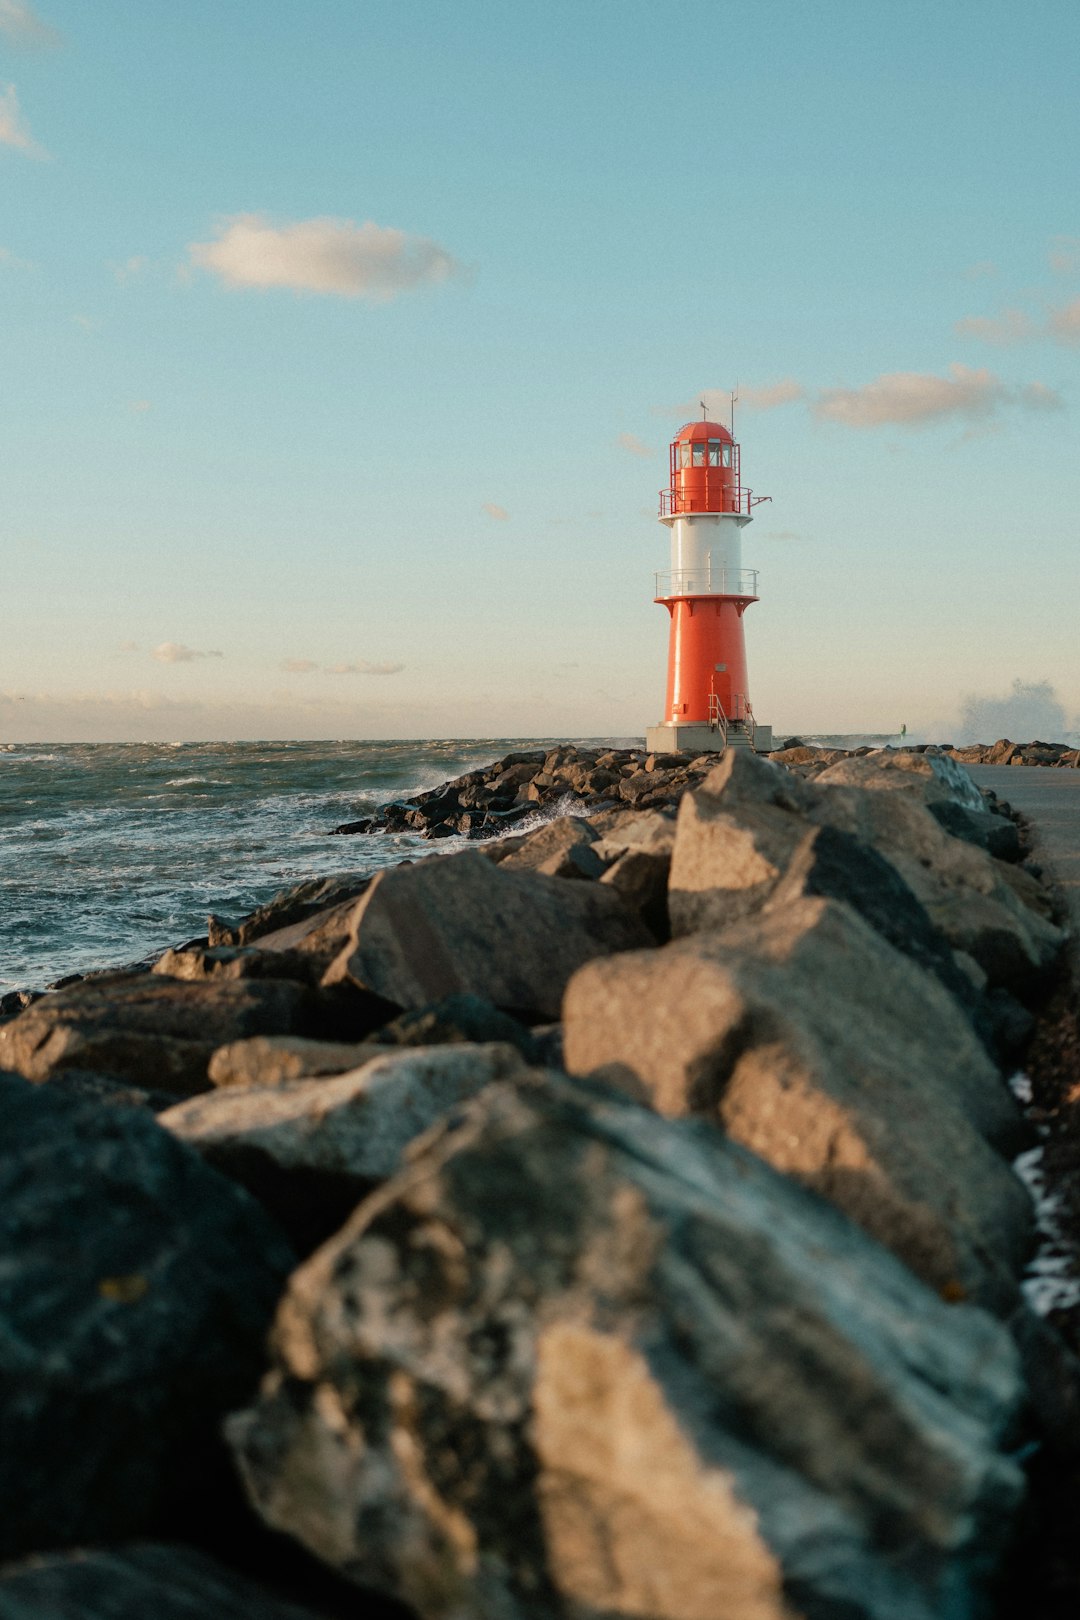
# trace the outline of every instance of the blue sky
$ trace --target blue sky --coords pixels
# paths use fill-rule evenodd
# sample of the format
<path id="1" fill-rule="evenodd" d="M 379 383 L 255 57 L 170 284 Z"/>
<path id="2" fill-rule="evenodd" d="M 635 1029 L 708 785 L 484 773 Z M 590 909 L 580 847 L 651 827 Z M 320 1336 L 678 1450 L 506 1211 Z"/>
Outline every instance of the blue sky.
<path id="1" fill-rule="evenodd" d="M 1080 7 L 1047 0 L 1021 12 L 990 0 L 870 8 L 858 1 L 727 3 L 374 6 L 354 0 L 184 0 L 0 0 L 0 565 L 0 739 L 633 734 L 660 718 L 667 617 L 650 599 L 668 538 L 654 517 L 669 441 L 698 400 L 740 385 L 737 427 L 747 482 L 772 497 L 745 535 L 745 563 L 760 568 L 762 600 L 746 617 L 754 709 L 783 730 L 954 731 L 965 699 L 1047 681 L 1071 722 L 1080 710 L 1077 409 L 1080 372 L 1080 187 L 1077 180 Z"/>

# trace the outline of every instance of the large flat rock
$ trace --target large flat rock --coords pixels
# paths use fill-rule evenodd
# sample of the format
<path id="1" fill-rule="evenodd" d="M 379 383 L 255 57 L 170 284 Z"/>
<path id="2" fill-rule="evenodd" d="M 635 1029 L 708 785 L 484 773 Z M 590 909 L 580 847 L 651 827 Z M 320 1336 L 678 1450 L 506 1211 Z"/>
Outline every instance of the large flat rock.
<path id="1" fill-rule="evenodd" d="M 147 1090 L 188 1094 L 208 1087 L 207 1065 L 215 1049 L 228 1042 L 257 1034 L 307 1032 L 310 994 L 301 985 L 283 980 L 210 980 L 195 984 L 149 973 L 87 980 L 36 1001 L 22 1015 L 0 1027 L 0 1066 L 38 1082 L 63 1069 L 78 1068 L 132 1083 Z"/>
<path id="2" fill-rule="evenodd" d="M 650 943 L 652 937 L 610 886 L 505 869 L 470 851 L 381 872 L 353 912 L 349 941 L 327 973 L 324 985 L 351 984 L 410 1009 L 458 992 L 482 995 L 502 1009 L 538 1017 L 557 1017 L 564 987 L 577 966 L 596 957 Z"/>
<path id="3" fill-rule="evenodd" d="M 666 1114 L 702 1113 L 773 1165 L 833 1201 L 934 1287 L 1008 1310 L 1016 1304 L 1015 1277 L 1027 1254 L 1032 1218 L 1028 1195 L 989 1141 L 1015 1148 L 1020 1121 L 1014 1101 L 958 1004 L 936 979 L 895 950 L 848 907 L 838 902 L 807 898 L 770 907 L 721 933 L 700 933 L 665 947 L 588 965 L 571 980 L 564 1005 L 564 1050 L 568 1070 L 628 1083 Z"/>
<path id="4" fill-rule="evenodd" d="M 385 1051 L 346 1073 L 325 1077 L 226 1087 L 181 1103 L 161 1115 L 159 1123 L 196 1149 L 212 1166 L 241 1183 L 275 1215 L 298 1249 L 306 1251 L 338 1228 L 365 1193 L 399 1169 L 407 1145 L 436 1121 L 489 1084 L 522 1075 L 527 1065 L 511 1045 L 455 1045 Z"/>

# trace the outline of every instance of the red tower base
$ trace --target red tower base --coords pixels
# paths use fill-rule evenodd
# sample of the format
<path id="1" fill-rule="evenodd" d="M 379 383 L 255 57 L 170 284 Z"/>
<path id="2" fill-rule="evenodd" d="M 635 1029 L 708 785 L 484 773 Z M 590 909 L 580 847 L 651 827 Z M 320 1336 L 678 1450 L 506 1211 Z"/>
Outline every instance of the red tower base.
<path id="1" fill-rule="evenodd" d="M 659 598 L 671 614 L 665 723 L 676 724 L 709 723 L 715 719 L 718 707 L 728 722 L 745 720 L 748 701 L 748 682 L 742 617 L 753 596 L 702 595 Z"/>

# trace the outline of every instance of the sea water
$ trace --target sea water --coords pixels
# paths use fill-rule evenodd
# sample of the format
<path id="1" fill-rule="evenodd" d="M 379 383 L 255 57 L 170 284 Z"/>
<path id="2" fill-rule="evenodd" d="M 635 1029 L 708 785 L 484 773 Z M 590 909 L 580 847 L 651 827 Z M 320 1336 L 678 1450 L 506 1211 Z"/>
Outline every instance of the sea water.
<path id="1" fill-rule="evenodd" d="M 42 987 L 67 974 L 130 964 L 204 932 L 209 911 L 236 919 L 291 884 L 322 874 L 371 871 L 423 853 L 454 848 L 458 840 L 426 845 L 416 834 L 332 837 L 335 825 L 368 815 L 388 800 L 408 796 L 510 752 L 564 739 L 472 739 L 468 740 L 41 745 L 0 743 L 0 990 Z M 641 739 L 581 739 L 608 746 L 634 747 Z M 896 739 L 818 739 L 841 746 Z"/>

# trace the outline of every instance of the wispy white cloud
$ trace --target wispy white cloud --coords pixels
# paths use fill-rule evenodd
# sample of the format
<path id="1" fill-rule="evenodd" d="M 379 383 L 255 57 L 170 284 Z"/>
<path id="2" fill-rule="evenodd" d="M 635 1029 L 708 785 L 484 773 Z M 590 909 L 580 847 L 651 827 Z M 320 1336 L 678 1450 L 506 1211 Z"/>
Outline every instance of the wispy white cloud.
<path id="1" fill-rule="evenodd" d="M 970 336 L 995 345 L 1008 345 L 1041 340 L 1065 346 L 1080 345 L 1080 297 L 1062 305 L 1045 307 L 1043 318 L 1037 321 L 1024 311 L 1009 307 L 993 317 L 969 316 L 955 323 L 954 331 L 961 336 Z M 1077 258 L 1080 266 L 1080 249 Z"/>
<path id="2" fill-rule="evenodd" d="M 502 522 L 509 521 L 510 517 L 509 511 L 497 503 L 487 502 L 482 505 L 481 510 L 492 519 Z"/>
<path id="3" fill-rule="evenodd" d="M 100 320 L 80 313 L 72 316 L 73 323 L 77 325 L 86 332 L 96 332 L 100 330 L 102 324 Z"/>
<path id="4" fill-rule="evenodd" d="M 149 412 L 153 409 L 152 402 L 146 399 L 140 399 L 130 402 L 129 408 L 133 413 L 142 414 Z"/>
<path id="5" fill-rule="evenodd" d="M 280 667 L 285 673 L 303 674 L 315 671 L 319 667 L 316 661 L 309 659 L 286 659 L 281 662 Z"/>
<path id="6" fill-rule="evenodd" d="M 169 664 L 187 663 L 209 658 L 223 658 L 223 653 L 218 650 L 200 651 L 179 643 L 168 641 L 161 644 L 154 649 L 151 656 L 160 663 Z"/>
<path id="7" fill-rule="evenodd" d="M 954 331 L 957 335 L 971 337 L 998 346 L 1007 346 L 1028 341 L 1037 335 L 1038 327 L 1026 312 L 1016 308 L 1007 308 L 994 317 L 972 316 L 965 317 L 954 324 Z"/>
<path id="8" fill-rule="evenodd" d="M 1056 343 L 1070 347 L 1080 345 L 1080 298 L 1050 311 L 1047 324 L 1048 333 Z"/>
<path id="9" fill-rule="evenodd" d="M 118 282 L 123 283 L 139 276 L 144 272 L 150 262 L 144 255 L 133 255 L 123 262 L 111 264 L 110 268 L 114 277 Z"/>
<path id="10" fill-rule="evenodd" d="M 136 641 L 128 639 L 119 644 L 118 651 L 124 653 L 134 653 L 140 650 L 139 645 Z"/>
<path id="11" fill-rule="evenodd" d="M 754 411 L 766 411 L 801 400 L 804 396 L 804 388 L 792 378 L 785 378 L 773 384 L 756 387 L 741 385 L 738 391 L 736 404 L 738 408 Z"/>
<path id="12" fill-rule="evenodd" d="M 636 457 L 643 458 L 651 458 L 655 453 L 653 449 L 647 445 L 635 434 L 628 432 L 623 432 L 618 435 L 616 442 L 619 447 Z"/>
<path id="13" fill-rule="evenodd" d="M 387 676 L 401 672 L 405 667 L 403 663 L 385 662 L 371 662 L 363 660 L 326 665 L 328 673 L 335 675 L 347 675 L 351 674 Z"/>
<path id="14" fill-rule="evenodd" d="M 977 280 L 995 276 L 998 272 L 998 267 L 993 261 L 983 260 L 972 264 L 964 272 L 965 279 L 972 280 Z"/>
<path id="15" fill-rule="evenodd" d="M 736 410 L 766 411 L 804 399 L 805 389 L 795 379 L 788 377 L 774 383 L 757 385 L 740 383 L 736 392 Z M 689 419 L 700 418 L 703 405 L 709 419 L 727 424 L 730 419 L 733 390 L 715 387 L 702 390 L 695 399 L 685 400 L 675 405 L 653 407 L 653 414 L 669 417 L 677 415 Z"/>
<path id="16" fill-rule="evenodd" d="M 461 269 L 451 254 L 433 240 L 370 221 L 359 224 L 347 219 L 320 217 L 277 225 L 261 214 L 250 213 L 226 217 L 221 223 L 215 240 L 188 245 L 191 264 L 216 274 L 228 287 L 281 288 L 383 302 L 416 288 L 445 281 Z"/>
<path id="17" fill-rule="evenodd" d="M 1048 255 L 1050 267 L 1054 273 L 1067 275 L 1080 272 L 1080 237 L 1064 235 L 1058 235 L 1051 240 Z"/>
<path id="18" fill-rule="evenodd" d="M 0 0 L 0 34 L 17 46 L 25 48 L 52 48 L 62 43 L 62 36 L 53 28 L 41 20 L 25 0 Z"/>
<path id="19" fill-rule="evenodd" d="M 34 267 L 32 263 L 19 257 L 9 248 L 0 246 L 0 269 L 16 270 L 23 269 L 33 269 Z"/>
<path id="20" fill-rule="evenodd" d="M 1065 409 L 1065 402 L 1059 391 L 1039 381 L 1035 381 L 1019 387 L 1015 396 L 1018 402 L 1027 409 L 1035 411 L 1057 411 Z"/>
<path id="21" fill-rule="evenodd" d="M 0 145 L 5 145 L 36 159 L 45 159 L 49 155 L 32 137 L 24 121 L 19 104 L 17 91 L 15 84 L 8 84 L 0 93 Z"/>
<path id="22" fill-rule="evenodd" d="M 984 368 L 974 369 L 955 362 L 944 377 L 930 373 L 901 372 L 885 374 L 858 388 L 835 388 L 822 391 L 812 408 L 816 416 L 855 429 L 870 429 L 891 424 L 917 429 L 946 419 L 980 423 L 993 417 L 1001 406 L 1012 404 L 1028 409 L 1044 410 L 1061 404 L 1060 397 L 1045 385 L 1037 382 L 1016 387 L 1006 384 L 996 374 Z"/>

